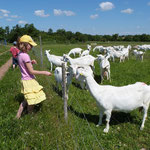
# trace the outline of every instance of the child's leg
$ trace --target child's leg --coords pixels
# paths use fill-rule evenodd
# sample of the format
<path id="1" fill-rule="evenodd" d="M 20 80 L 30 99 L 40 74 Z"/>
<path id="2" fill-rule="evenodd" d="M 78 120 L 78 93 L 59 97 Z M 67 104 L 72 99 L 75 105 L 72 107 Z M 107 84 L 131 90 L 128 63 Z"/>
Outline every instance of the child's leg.
<path id="1" fill-rule="evenodd" d="M 15 58 L 12 58 L 12 66 L 14 70 L 15 67 Z"/>
<path id="2" fill-rule="evenodd" d="M 28 105 L 28 108 L 27 106 L 28 113 L 32 113 L 34 108 L 34 105 Z"/>
<path id="3" fill-rule="evenodd" d="M 13 69 L 15 69 L 15 64 L 13 64 Z"/>
<path id="4" fill-rule="evenodd" d="M 16 117 L 18 120 L 20 118 L 22 113 L 24 109 L 27 104 L 27 102 L 25 100 L 20 104 Z"/>

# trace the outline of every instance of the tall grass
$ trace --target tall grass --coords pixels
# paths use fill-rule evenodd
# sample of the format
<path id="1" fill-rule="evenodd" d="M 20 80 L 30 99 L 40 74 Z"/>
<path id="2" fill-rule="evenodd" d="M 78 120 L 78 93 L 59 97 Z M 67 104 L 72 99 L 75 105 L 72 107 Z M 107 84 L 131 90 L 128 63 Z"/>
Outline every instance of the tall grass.
<path id="1" fill-rule="evenodd" d="M 64 149 L 70 150 L 79 149 L 96 150 L 103 149 L 107 150 L 134 149 L 139 149 L 143 148 L 150 149 L 150 114 L 149 110 L 144 130 L 142 131 L 139 130 L 142 120 L 143 114 L 137 110 L 135 110 L 130 113 L 113 112 L 110 124 L 110 130 L 108 134 L 103 133 L 103 129 L 105 128 L 105 119 L 104 117 L 102 126 L 96 128 L 96 124 L 98 123 L 99 111 L 95 101 L 91 96 L 89 92 L 80 88 L 78 83 L 74 80 L 69 90 L 68 111 L 68 124 L 65 124 L 63 108 L 63 101 L 61 97 L 61 89 L 56 91 L 54 76 L 49 77 L 43 76 L 37 76 L 38 82 L 42 85 L 47 96 L 47 100 L 36 106 L 35 110 L 33 114 L 27 114 L 24 112 L 22 117 L 19 121 L 14 119 L 20 102 L 24 99 L 20 92 L 20 72 L 18 67 L 14 71 L 10 69 L 4 78 L 0 82 L 0 142 L 1 140 L 0 149 L 44 149 L 48 149 L 52 150 L 57 149 L 63 150 Z M 125 61 L 124 63 L 119 63 L 119 59 L 111 63 L 111 74 L 112 82 L 104 81 L 104 84 L 109 84 L 117 86 L 121 86 L 137 82 L 138 81 L 144 82 L 150 85 L 150 53 L 147 51 L 143 62 L 136 61 L 131 52 L 130 59 Z M 37 58 L 39 66 L 34 66 L 35 69 L 43 70 L 44 69 L 49 71 L 50 65 L 44 53 L 44 49 L 51 49 L 51 53 L 58 55 L 62 55 L 64 53 L 68 53 L 71 48 L 76 47 L 80 47 L 86 49 L 86 44 L 78 45 L 57 45 L 43 44 L 43 66 L 41 69 L 40 51 L 40 47 L 35 48 L 30 54 L 32 58 Z M 95 79 L 100 85 L 100 70 L 97 62 L 95 62 Z M 95 52 L 91 54 L 96 56 Z"/>
<path id="2" fill-rule="evenodd" d="M 9 50 L 11 46 L 10 44 L 6 45 L 1 45 L 0 43 L 0 53 L 5 52 Z"/>
<path id="3" fill-rule="evenodd" d="M 6 63 L 8 59 L 9 61 L 9 59 L 12 55 L 11 54 L 8 50 L 10 49 L 10 46 L 8 46 L 0 45 L 0 67 L 5 63 Z"/>

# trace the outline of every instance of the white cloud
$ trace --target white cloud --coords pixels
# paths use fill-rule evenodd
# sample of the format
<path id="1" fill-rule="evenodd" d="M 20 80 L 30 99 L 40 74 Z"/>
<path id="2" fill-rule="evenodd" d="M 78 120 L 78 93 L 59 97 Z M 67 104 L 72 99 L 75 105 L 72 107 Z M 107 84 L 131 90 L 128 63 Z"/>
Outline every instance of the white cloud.
<path id="1" fill-rule="evenodd" d="M 3 14 L 4 17 L 8 17 L 8 14 Z"/>
<path id="2" fill-rule="evenodd" d="M 19 18 L 19 16 L 17 15 L 11 15 L 11 18 Z"/>
<path id="3" fill-rule="evenodd" d="M 67 11 L 65 10 L 63 11 L 59 9 L 54 9 L 53 11 L 55 16 L 65 15 L 68 16 L 74 16 L 75 14 L 75 13 L 71 11 Z"/>
<path id="4" fill-rule="evenodd" d="M 21 20 L 17 22 L 20 24 L 27 24 L 28 22 Z"/>
<path id="5" fill-rule="evenodd" d="M 8 15 L 10 12 L 9 11 L 4 9 L 0 9 L 0 13 L 1 12 L 3 17 L 8 17 Z"/>
<path id="6" fill-rule="evenodd" d="M 14 21 L 11 19 L 5 19 L 8 21 Z"/>
<path id="7" fill-rule="evenodd" d="M 76 14 L 74 12 L 70 11 L 63 11 L 63 13 L 67 16 L 74 16 Z"/>
<path id="8" fill-rule="evenodd" d="M 6 14 L 10 13 L 10 11 L 2 9 L 0 9 L 0 12 L 4 13 L 2 14 Z"/>
<path id="9" fill-rule="evenodd" d="M 43 10 L 37 10 L 33 13 L 37 16 L 43 17 L 47 17 L 51 15 L 48 14 L 45 14 L 45 11 Z"/>
<path id="10" fill-rule="evenodd" d="M 102 11 L 106 11 L 111 10 L 115 7 L 113 3 L 109 2 L 103 2 L 99 4 L 99 6 Z"/>
<path id="11" fill-rule="evenodd" d="M 133 13 L 133 9 L 127 8 L 129 9 L 121 10 L 121 14 L 122 13 L 132 14 Z"/>
<path id="12" fill-rule="evenodd" d="M 93 14 L 95 15 L 90 15 L 91 20 L 92 19 L 94 19 L 98 18 L 98 14 Z"/>
<path id="13" fill-rule="evenodd" d="M 53 11 L 55 16 L 58 16 L 63 14 L 61 10 L 59 9 L 54 9 Z"/>
<path id="14" fill-rule="evenodd" d="M 148 2 L 148 6 L 150 6 L 150 2 Z"/>

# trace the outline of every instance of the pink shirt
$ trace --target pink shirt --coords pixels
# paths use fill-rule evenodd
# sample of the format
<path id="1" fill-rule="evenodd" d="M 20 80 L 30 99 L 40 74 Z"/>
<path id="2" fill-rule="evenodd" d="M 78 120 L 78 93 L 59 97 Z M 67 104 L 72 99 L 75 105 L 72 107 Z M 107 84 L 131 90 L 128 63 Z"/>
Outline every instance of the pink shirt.
<path id="1" fill-rule="evenodd" d="M 20 51 L 19 49 L 18 49 L 14 46 L 10 48 L 10 52 L 11 52 L 14 58 L 16 58 L 18 54 Z"/>
<path id="2" fill-rule="evenodd" d="M 31 62 L 30 56 L 26 53 L 20 52 L 22 53 L 19 53 L 18 57 L 18 61 L 21 73 L 21 79 L 24 80 L 30 80 L 35 78 L 35 76 L 29 73 L 29 72 L 26 66 L 27 61 L 28 62 L 32 63 Z"/>

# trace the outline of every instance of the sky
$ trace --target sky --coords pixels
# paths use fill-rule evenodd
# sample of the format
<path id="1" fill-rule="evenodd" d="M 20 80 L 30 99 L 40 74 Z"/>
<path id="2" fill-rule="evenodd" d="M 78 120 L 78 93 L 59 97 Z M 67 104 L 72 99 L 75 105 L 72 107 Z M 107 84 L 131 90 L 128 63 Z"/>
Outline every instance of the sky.
<path id="1" fill-rule="evenodd" d="M 115 34 L 124 35 L 149 34 L 150 34 L 150 0 L 105 0 L 107 1 L 101 0 L 1 0 L 0 5 L 0 27 L 4 28 L 9 25 L 10 29 L 18 24 L 22 27 L 26 24 L 34 24 L 35 28 L 42 31 L 47 31 L 51 28 L 55 33 L 59 29 L 65 29 L 66 31 L 79 32 L 86 34 L 97 35 L 111 35 Z"/>

